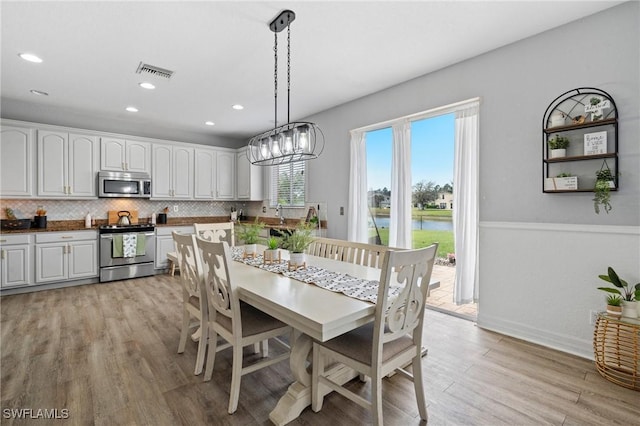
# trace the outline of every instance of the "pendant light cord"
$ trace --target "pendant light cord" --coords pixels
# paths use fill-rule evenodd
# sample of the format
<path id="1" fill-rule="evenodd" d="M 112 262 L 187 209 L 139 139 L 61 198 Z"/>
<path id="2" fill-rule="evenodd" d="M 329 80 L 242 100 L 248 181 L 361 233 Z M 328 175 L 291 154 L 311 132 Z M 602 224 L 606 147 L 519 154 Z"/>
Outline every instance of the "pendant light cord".
<path id="1" fill-rule="evenodd" d="M 290 21 L 287 26 L 287 123 L 290 123 L 290 61 Z"/>
<path id="2" fill-rule="evenodd" d="M 277 108 L 278 86 L 278 49 L 277 36 L 277 32 L 274 32 L 274 129 L 278 127 L 277 114 Z"/>

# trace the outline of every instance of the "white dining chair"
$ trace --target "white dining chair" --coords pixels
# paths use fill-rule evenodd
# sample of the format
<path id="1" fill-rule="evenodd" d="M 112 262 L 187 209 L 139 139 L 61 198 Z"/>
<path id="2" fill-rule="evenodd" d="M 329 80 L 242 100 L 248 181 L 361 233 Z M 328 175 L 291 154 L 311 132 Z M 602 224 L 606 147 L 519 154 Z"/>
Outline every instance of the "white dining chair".
<path id="1" fill-rule="evenodd" d="M 202 332 L 204 322 L 202 313 L 206 308 L 206 299 L 202 299 L 200 288 L 201 279 L 198 275 L 198 271 L 196 265 L 198 257 L 197 248 L 194 235 L 188 234 L 180 234 L 174 231 L 172 235 L 176 248 L 176 256 L 178 264 L 180 268 L 180 280 L 182 288 L 182 307 L 183 312 L 180 338 L 179 342 L 178 353 L 183 353 L 185 349 L 187 337 L 192 328 L 199 327 L 200 333 Z M 194 374 L 199 375 L 203 371 L 207 341 L 200 336 L 198 339 L 198 348 L 195 366 Z"/>
<path id="2" fill-rule="evenodd" d="M 229 246 L 226 242 L 215 243 L 197 237 L 197 242 L 201 256 L 197 258 L 197 268 L 202 278 L 201 287 L 202 299 L 206 299 L 208 304 L 207 327 L 203 329 L 203 338 L 209 341 L 209 348 L 206 363 L 205 380 L 211 380 L 218 344 L 218 336 L 223 338 L 233 349 L 233 356 L 228 413 L 233 414 L 237 409 L 240 390 L 241 376 L 290 358 L 290 346 L 280 338 L 293 332 L 291 327 L 254 307 L 239 300 L 229 265 L 232 261 Z M 243 347 L 255 344 L 267 339 L 271 339 L 285 350 L 285 353 L 269 358 L 261 358 L 260 360 L 243 367 Z"/>
<path id="3" fill-rule="evenodd" d="M 417 403 L 421 419 L 427 421 L 427 414 L 421 361 L 422 333 L 424 325 L 424 311 L 429 284 L 438 245 L 437 243 L 422 249 L 397 251 L 390 250 L 385 253 L 382 268 L 374 321 L 325 342 L 313 342 L 312 392 L 312 409 L 316 412 L 322 408 L 324 396 L 329 390 L 333 390 L 371 411 L 374 425 L 383 425 L 382 400 L 382 379 L 394 371 L 410 379 L 414 382 Z M 371 377 L 371 400 L 366 399 L 331 380 L 324 369 L 328 360 L 341 363 L 357 371 L 362 376 Z M 401 290 L 397 296 L 388 296 L 391 285 L 400 286 Z M 412 366 L 412 374 L 404 368 L 409 362 Z"/>
<path id="4" fill-rule="evenodd" d="M 235 237 L 234 222 L 224 222 L 222 223 L 198 223 L 194 224 L 195 232 L 197 236 L 206 240 L 216 242 L 226 241 L 231 246 L 235 246 Z"/>

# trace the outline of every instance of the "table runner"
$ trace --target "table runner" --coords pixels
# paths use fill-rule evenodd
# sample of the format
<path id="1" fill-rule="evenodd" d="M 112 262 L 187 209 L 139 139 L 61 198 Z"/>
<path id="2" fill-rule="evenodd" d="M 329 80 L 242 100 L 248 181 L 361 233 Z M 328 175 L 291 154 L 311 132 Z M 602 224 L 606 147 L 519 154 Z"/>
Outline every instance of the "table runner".
<path id="1" fill-rule="evenodd" d="M 271 272 L 280 274 L 306 283 L 313 284 L 325 289 L 335 292 L 340 292 L 350 297 L 376 304 L 377 300 L 379 280 L 372 280 L 362 279 L 341 273 L 332 272 L 320 267 L 312 266 L 308 266 L 304 269 L 288 270 L 288 261 L 275 262 L 270 264 L 264 264 L 263 259 L 263 255 L 258 255 L 254 258 L 243 258 L 244 249 L 241 247 L 231 247 L 233 260 Z M 391 297 L 397 296 L 401 289 L 399 286 L 390 288 L 389 292 Z"/>

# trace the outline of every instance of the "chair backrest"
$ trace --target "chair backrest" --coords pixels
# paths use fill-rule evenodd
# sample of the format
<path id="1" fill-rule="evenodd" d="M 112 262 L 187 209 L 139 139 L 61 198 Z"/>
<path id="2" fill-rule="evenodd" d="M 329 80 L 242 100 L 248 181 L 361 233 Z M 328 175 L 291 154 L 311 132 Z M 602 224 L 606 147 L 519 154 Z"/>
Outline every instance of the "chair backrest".
<path id="1" fill-rule="evenodd" d="M 307 253 L 313 255 L 321 257 L 328 258 L 370 267 L 381 268 L 384 254 L 391 248 L 385 246 L 353 242 L 343 240 L 326 238 L 316 238 L 308 248 Z"/>
<path id="2" fill-rule="evenodd" d="M 235 246 L 235 239 L 234 222 L 225 222 L 223 223 L 218 223 L 194 224 L 195 232 L 197 236 L 209 241 L 216 242 L 226 241 L 231 246 Z"/>
<path id="3" fill-rule="evenodd" d="M 200 280 L 196 266 L 198 254 L 195 249 L 196 245 L 194 236 L 191 234 L 181 234 L 173 231 L 172 236 L 174 241 L 178 263 L 180 270 L 180 279 L 184 294 L 187 298 L 193 296 L 200 297 Z"/>
<path id="4" fill-rule="evenodd" d="M 226 241 L 220 242 L 213 242 L 197 237 L 197 244 L 200 250 L 201 259 L 198 266 L 199 270 L 202 271 L 202 281 L 203 293 L 206 293 L 209 309 L 209 317 L 213 320 L 218 313 L 231 319 L 232 333 L 238 336 L 242 336 L 240 317 L 240 311 L 239 300 L 232 284 L 230 266 L 231 259 L 230 248 Z"/>
<path id="5" fill-rule="evenodd" d="M 412 335 L 414 344 L 421 348 L 422 342 L 422 332 L 424 321 L 424 312 L 430 279 L 438 246 L 437 242 L 425 248 L 399 251 L 390 250 L 385 253 L 378 292 L 374 328 L 374 339 L 373 362 L 381 362 L 383 344 L 407 335 Z M 399 286 L 401 290 L 397 296 L 389 296 L 389 288 Z"/>

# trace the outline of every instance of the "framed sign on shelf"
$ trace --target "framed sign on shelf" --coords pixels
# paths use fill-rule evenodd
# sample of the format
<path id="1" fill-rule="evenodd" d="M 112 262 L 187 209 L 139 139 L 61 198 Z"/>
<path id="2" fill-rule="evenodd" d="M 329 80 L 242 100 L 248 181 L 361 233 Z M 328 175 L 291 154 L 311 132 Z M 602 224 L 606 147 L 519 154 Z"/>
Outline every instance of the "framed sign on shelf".
<path id="1" fill-rule="evenodd" d="M 602 132 L 588 133 L 584 134 L 584 155 L 588 155 L 607 154 L 607 131 L 600 131 Z"/>

